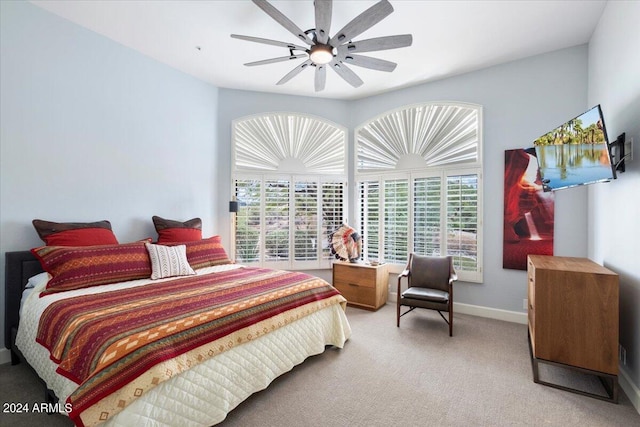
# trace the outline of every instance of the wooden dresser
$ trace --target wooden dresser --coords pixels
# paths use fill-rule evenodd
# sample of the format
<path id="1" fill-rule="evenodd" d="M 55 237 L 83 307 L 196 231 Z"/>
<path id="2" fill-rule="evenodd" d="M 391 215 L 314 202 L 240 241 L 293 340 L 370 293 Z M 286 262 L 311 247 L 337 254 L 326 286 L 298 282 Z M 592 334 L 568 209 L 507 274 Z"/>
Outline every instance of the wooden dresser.
<path id="1" fill-rule="evenodd" d="M 349 305 L 370 310 L 376 310 L 386 303 L 388 291 L 388 270 L 385 264 L 376 266 L 360 263 L 355 263 L 336 261 L 333 265 L 333 286 L 337 288 L 347 300 Z"/>
<path id="2" fill-rule="evenodd" d="M 618 350 L 619 320 L 619 287 L 617 274 L 586 258 L 559 257 L 536 255 L 528 255 L 528 316 L 529 338 L 535 382 L 605 400 L 617 401 Z M 538 363 L 549 363 L 582 371 L 600 377 L 607 390 L 608 398 L 599 395 L 563 387 L 540 380 L 538 373 Z"/>

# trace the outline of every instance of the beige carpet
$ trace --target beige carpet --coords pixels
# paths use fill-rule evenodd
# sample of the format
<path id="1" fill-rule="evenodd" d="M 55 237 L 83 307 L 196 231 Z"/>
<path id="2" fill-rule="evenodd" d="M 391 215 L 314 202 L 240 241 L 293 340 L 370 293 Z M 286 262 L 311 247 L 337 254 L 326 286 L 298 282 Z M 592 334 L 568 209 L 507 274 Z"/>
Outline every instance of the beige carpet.
<path id="1" fill-rule="evenodd" d="M 448 336 L 447 327 L 436 311 L 418 310 L 402 318 L 401 327 L 395 327 L 395 306 L 388 304 L 375 313 L 348 307 L 347 314 L 353 328 L 353 336 L 342 350 L 330 348 L 277 379 L 267 390 L 254 395 L 229 414 L 222 426 L 517 426 L 625 426 L 640 425 L 640 416 L 621 390 L 618 405 L 533 383 L 526 336 L 526 326 L 465 315 L 455 315 L 453 339 Z M 0 402 L 42 401 L 42 390 L 30 371 L 23 366 L 2 365 L 0 369 Z M 605 394 L 597 379 L 543 364 L 541 378 Z M 23 426 L 68 426 L 70 421 L 62 416 L 1 414 L 2 425 Z"/>

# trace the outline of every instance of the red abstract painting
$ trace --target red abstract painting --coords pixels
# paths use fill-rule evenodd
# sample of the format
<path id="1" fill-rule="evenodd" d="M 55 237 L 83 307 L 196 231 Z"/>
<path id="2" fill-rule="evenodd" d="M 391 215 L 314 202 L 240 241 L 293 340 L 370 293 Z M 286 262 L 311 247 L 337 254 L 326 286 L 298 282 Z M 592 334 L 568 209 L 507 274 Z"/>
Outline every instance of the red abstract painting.
<path id="1" fill-rule="evenodd" d="M 526 270 L 527 255 L 531 254 L 546 255 L 553 255 L 554 217 L 554 204 L 553 193 L 543 191 L 538 168 L 538 162 L 533 154 L 534 150 L 517 149 L 505 151 L 504 196 L 503 243 L 503 268 L 510 269 Z"/>

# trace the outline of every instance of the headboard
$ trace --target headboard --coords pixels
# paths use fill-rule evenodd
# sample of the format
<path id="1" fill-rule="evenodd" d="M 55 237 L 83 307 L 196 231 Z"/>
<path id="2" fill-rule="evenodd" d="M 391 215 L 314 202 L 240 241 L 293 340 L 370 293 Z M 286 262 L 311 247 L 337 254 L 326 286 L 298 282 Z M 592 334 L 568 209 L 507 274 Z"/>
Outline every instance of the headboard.
<path id="1" fill-rule="evenodd" d="M 5 257 L 6 262 L 5 267 L 5 329 L 4 333 L 5 343 L 5 347 L 9 349 L 12 347 L 12 328 L 17 328 L 19 321 L 19 312 L 22 293 L 30 277 L 43 272 L 40 262 L 37 259 L 30 251 L 16 251 L 14 252 L 6 252 Z"/>

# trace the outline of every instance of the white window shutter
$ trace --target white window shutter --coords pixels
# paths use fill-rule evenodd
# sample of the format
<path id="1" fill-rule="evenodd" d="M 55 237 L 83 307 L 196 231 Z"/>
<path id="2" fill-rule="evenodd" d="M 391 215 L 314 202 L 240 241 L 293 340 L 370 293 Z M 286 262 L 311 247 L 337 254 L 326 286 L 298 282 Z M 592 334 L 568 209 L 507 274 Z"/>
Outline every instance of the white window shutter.
<path id="1" fill-rule="evenodd" d="M 240 204 L 240 210 L 236 215 L 236 231 L 233 237 L 238 262 L 258 263 L 267 267 L 291 269 L 313 269 L 330 267 L 330 250 L 328 244 L 328 234 L 342 224 L 346 215 L 346 130 L 328 121 L 315 117 L 291 113 L 269 113 L 235 120 L 233 124 L 233 168 L 236 196 Z"/>
<path id="2" fill-rule="evenodd" d="M 473 173 L 468 175 L 457 175 L 447 176 L 446 184 L 447 188 L 446 210 L 447 240 L 447 254 L 454 256 L 454 266 L 457 270 L 468 271 L 476 271 L 478 267 L 478 244 L 477 240 L 478 232 L 478 175 Z"/>
<path id="3" fill-rule="evenodd" d="M 236 171 L 264 171 L 293 173 L 346 174 L 346 131 L 332 123 L 315 117 L 290 113 L 272 113 L 236 120 L 233 125 L 234 157 L 233 163 Z"/>
<path id="4" fill-rule="evenodd" d="M 385 114 L 363 125 L 356 130 L 357 154 L 357 171 L 414 169 L 428 167 L 459 164 L 479 161 L 479 116 L 477 107 L 451 104 L 425 104 L 408 107 Z"/>
<path id="5" fill-rule="evenodd" d="M 442 234 L 441 215 L 442 180 L 440 176 L 417 178 L 413 180 L 413 207 L 414 211 L 413 216 L 413 251 L 422 255 L 428 255 L 439 256 L 443 252 L 441 234 Z"/>
<path id="6" fill-rule="evenodd" d="M 243 202 L 241 208 L 235 215 L 235 229 L 234 252 L 235 258 L 237 262 L 245 264 L 256 263 L 261 261 L 260 229 L 262 224 L 261 217 L 261 181 L 256 179 L 237 179 L 235 182 L 235 193 L 237 198 Z"/>
<path id="7" fill-rule="evenodd" d="M 401 108 L 381 115 L 356 128 L 356 175 L 358 194 L 360 226 L 363 232 L 365 253 L 367 257 L 398 265 L 405 263 L 409 252 L 430 255 L 450 255 L 454 257 L 454 265 L 461 280 L 482 282 L 482 193 L 481 189 L 482 161 L 482 109 L 478 105 L 454 103 L 426 103 Z"/>

